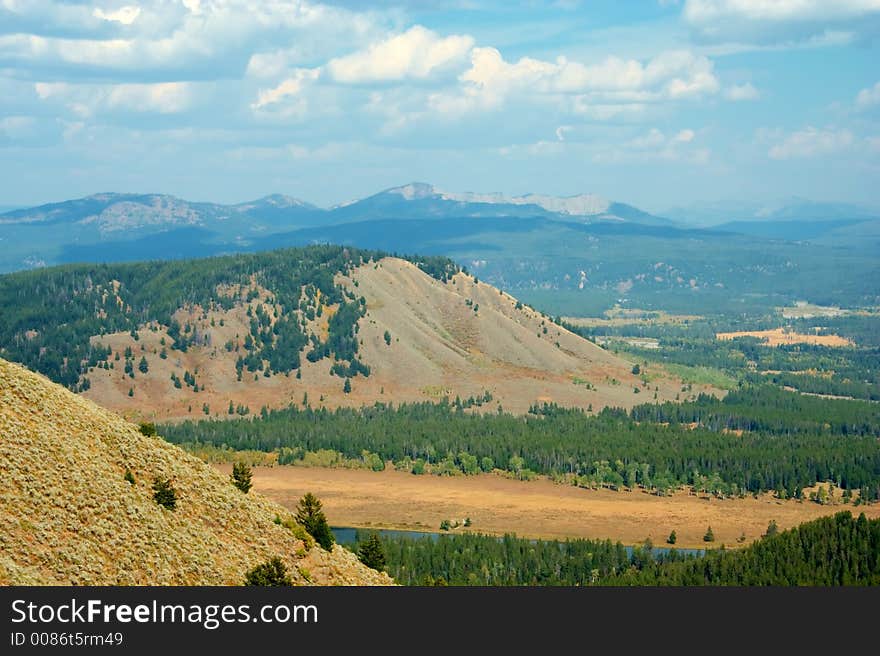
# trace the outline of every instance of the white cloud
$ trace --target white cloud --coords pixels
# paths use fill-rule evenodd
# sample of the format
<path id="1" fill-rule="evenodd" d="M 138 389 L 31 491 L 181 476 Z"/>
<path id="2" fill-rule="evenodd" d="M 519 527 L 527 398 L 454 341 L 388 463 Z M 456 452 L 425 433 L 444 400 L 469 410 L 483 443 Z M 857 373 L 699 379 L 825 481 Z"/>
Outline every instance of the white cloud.
<path id="1" fill-rule="evenodd" d="M 188 110 L 194 101 L 193 85 L 189 83 L 176 82 L 149 84 L 124 84 L 110 85 L 74 84 L 59 82 L 49 83 L 39 82 L 34 84 L 34 89 L 39 99 L 45 101 L 58 100 L 79 117 L 87 117 L 102 111 L 120 110 L 141 113 L 175 114 Z"/>
<path id="2" fill-rule="evenodd" d="M 558 141 L 565 141 L 565 134 L 573 129 L 573 127 L 569 125 L 564 125 L 556 128 L 555 133 Z"/>
<path id="3" fill-rule="evenodd" d="M 346 56 L 333 59 L 327 64 L 328 72 L 334 80 L 344 83 L 357 83 L 396 80 L 411 78 L 424 79 L 436 71 L 462 61 L 470 51 L 474 43 L 473 38 L 466 35 L 452 35 L 444 38 L 421 26 L 417 25 L 404 32 L 373 44 L 366 49 Z"/>
<path id="4" fill-rule="evenodd" d="M 768 155 L 771 159 L 784 160 L 799 158 L 807 158 L 834 153 L 845 149 L 852 145 L 854 141 L 853 135 L 849 130 L 829 128 L 822 130 L 809 126 L 804 129 L 790 134 L 779 143 L 770 148 Z"/>
<path id="5" fill-rule="evenodd" d="M 140 7 L 134 6 L 124 6 L 115 10 L 105 11 L 98 7 L 93 10 L 93 15 L 97 18 L 113 22 L 117 22 L 126 25 L 131 25 L 139 16 L 141 11 Z"/>
<path id="6" fill-rule="evenodd" d="M 690 144 L 696 137 L 695 131 L 691 129 L 683 129 L 670 136 L 666 136 L 660 129 L 654 128 L 647 133 L 634 138 L 624 143 L 624 149 L 631 151 L 652 151 L 655 156 L 666 159 L 677 159 L 680 152 L 679 146 L 683 144 Z"/>
<path id="7" fill-rule="evenodd" d="M 724 93 L 726 99 L 734 102 L 755 100 L 760 97 L 759 91 L 750 83 L 746 83 L 741 85 L 734 85 L 727 88 Z"/>
<path id="8" fill-rule="evenodd" d="M 294 72 L 293 76 L 286 79 L 276 86 L 276 87 L 260 91 L 257 100 L 251 104 L 251 108 L 257 110 L 301 94 L 307 84 L 318 79 L 320 73 L 320 69 L 299 69 Z"/>
<path id="9" fill-rule="evenodd" d="M 880 0 L 691 0 L 687 0 L 683 13 L 686 20 L 693 23 L 701 24 L 728 19 L 742 18 L 759 21 L 787 21 L 813 19 L 821 20 L 856 17 L 869 13 L 880 11 Z"/>
<path id="10" fill-rule="evenodd" d="M 272 52 L 296 42 L 298 51 L 326 58 L 337 52 L 340 43 L 356 46 L 375 37 L 377 30 L 383 29 L 389 19 L 374 12 L 361 12 L 300 0 L 191 0 L 185 4 L 155 0 L 137 5 L 89 8 L 36 0 L 32 2 L 0 2 L 0 26 L 5 22 L 4 5 L 12 6 L 9 29 L 0 28 L 0 68 L 12 66 L 37 78 L 40 71 L 89 67 L 91 77 L 97 71 L 108 77 L 130 82 L 130 75 L 149 74 L 150 80 L 177 81 L 192 79 L 194 70 L 202 80 L 212 75 L 216 79 L 228 77 L 231 69 L 239 72 L 257 50 Z"/>
<path id="11" fill-rule="evenodd" d="M 640 164 L 656 162 L 680 162 L 686 164 L 704 164 L 708 162 L 711 154 L 709 149 L 698 143 L 699 139 L 697 132 L 687 128 L 668 134 L 656 127 L 626 139 L 615 140 L 591 138 L 587 140 L 553 141 L 542 140 L 534 143 L 510 145 L 497 149 L 498 154 L 507 157 L 536 156 L 550 156 L 555 157 L 565 155 L 587 159 L 600 164 Z"/>
<path id="12" fill-rule="evenodd" d="M 151 84 L 127 84 L 115 85 L 109 90 L 106 103 L 109 108 L 122 108 L 130 111 L 143 112 L 157 112 L 163 114 L 179 113 L 186 110 L 193 101 L 190 84 L 178 82 Z"/>
<path id="13" fill-rule="evenodd" d="M 859 92 L 856 98 L 856 106 L 860 109 L 866 109 L 880 104 L 880 82 L 877 82 L 871 87 L 863 89 Z"/>
<path id="14" fill-rule="evenodd" d="M 841 35 L 850 30 L 849 39 L 860 30 L 870 33 L 872 29 L 865 20 L 874 21 L 880 16 L 880 0 L 687 0 L 682 13 L 683 18 L 702 39 L 714 41 L 738 41 L 744 43 L 793 43 L 805 41 L 839 43 Z"/>
<path id="15" fill-rule="evenodd" d="M 716 93 L 720 86 L 714 74 L 712 61 L 707 58 L 687 51 L 664 52 L 646 62 L 609 57 L 600 63 L 589 65 L 559 57 L 553 62 L 524 57 L 515 62 L 507 62 L 497 49 L 489 47 L 473 48 L 470 68 L 459 77 L 463 87 L 457 95 L 437 94 L 431 100 L 432 107 L 442 113 L 459 114 L 472 110 L 498 108 L 509 96 L 517 96 L 521 99 L 545 99 L 564 103 L 571 112 L 588 115 L 594 105 L 603 107 L 606 115 L 620 113 L 619 106 L 700 97 Z"/>

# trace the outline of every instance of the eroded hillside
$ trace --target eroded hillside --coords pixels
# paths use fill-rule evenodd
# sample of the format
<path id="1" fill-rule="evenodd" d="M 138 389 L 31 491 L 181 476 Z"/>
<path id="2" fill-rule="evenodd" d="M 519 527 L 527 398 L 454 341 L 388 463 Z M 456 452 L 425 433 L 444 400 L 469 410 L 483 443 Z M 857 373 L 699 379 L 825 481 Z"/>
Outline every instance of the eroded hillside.
<path id="1" fill-rule="evenodd" d="M 285 560 L 295 584 L 389 584 L 391 579 L 361 565 L 354 555 L 338 546 L 330 553 L 316 546 L 307 547 L 291 530 L 275 523 L 275 518 L 288 519 L 291 512 L 255 493 L 243 494 L 226 477 L 198 459 L 156 437 L 148 437 L 122 418 L 18 365 L 0 359 L 0 468 L 4 479 L 0 491 L 0 584 L 55 585 L 241 585 L 247 570 L 275 555 Z M 170 479 L 178 495 L 176 510 L 168 510 L 155 503 L 151 486 L 154 475 Z M 125 479 L 126 468 L 133 474 L 134 484 Z"/>
<path id="2" fill-rule="evenodd" d="M 435 278 L 410 261 L 388 257 L 336 274 L 334 299 L 314 286 L 303 286 L 298 306 L 281 305 L 274 290 L 260 285 L 255 277 L 246 285 L 217 287 L 217 296 L 235 301 L 227 304 L 189 305 L 173 313 L 174 328 L 153 321 L 137 329 L 91 337 L 93 349 L 110 349 L 106 362 L 88 370 L 87 397 L 126 416 L 160 421 L 205 417 L 232 418 L 292 404 L 333 407 L 460 398 L 467 406 L 486 411 L 526 412 L 532 404 L 549 402 L 598 410 L 607 405 L 628 407 L 648 399 L 671 400 L 681 393 L 681 383 L 652 371 L 649 377 L 632 374 L 632 364 L 570 332 L 510 296 L 463 273 Z M 304 337 L 286 355 L 287 371 L 278 371 L 279 325 L 295 325 Z M 296 358 L 298 367 L 289 367 L 290 357 Z"/>

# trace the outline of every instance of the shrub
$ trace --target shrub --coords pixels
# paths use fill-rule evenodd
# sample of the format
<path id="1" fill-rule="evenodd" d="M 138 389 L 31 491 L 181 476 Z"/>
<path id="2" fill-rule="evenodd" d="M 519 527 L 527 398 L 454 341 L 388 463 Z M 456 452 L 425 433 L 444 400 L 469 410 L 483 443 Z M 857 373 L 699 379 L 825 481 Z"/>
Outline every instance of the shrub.
<path id="1" fill-rule="evenodd" d="M 245 586 L 272 586 L 276 587 L 293 585 L 286 566 L 279 556 L 275 556 L 269 560 L 256 566 L 247 572 L 245 576 Z"/>
<path id="2" fill-rule="evenodd" d="M 158 504 L 169 510 L 175 510 L 177 499 L 176 491 L 169 480 L 156 476 L 154 478 L 152 487 L 154 492 L 153 497 Z"/>
<path id="3" fill-rule="evenodd" d="M 675 530 L 672 530 L 668 538 L 667 539 L 667 543 L 671 545 L 672 545 L 676 544 L 677 540 L 677 536 Z"/>
<path id="4" fill-rule="evenodd" d="M 136 482 L 134 477 L 133 474 L 129 468 L 126 468 L 124 476 L 124 480 L 128 482 L 130 484 L 134 486 Z"/>
<path id="5" fill-rule="evenodd" d="M 151 422 L 141 422 L 139 425 L 139 430 L 143 435 L 148 437 L 152 437 L 157 435 L 157 430 L 155 424 Z"/>

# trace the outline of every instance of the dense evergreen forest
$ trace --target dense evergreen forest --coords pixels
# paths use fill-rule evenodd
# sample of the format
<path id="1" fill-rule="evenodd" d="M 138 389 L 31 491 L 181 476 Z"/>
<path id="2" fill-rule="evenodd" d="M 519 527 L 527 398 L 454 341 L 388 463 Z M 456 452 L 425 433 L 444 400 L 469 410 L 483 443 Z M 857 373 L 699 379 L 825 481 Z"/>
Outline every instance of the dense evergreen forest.
<path id="1" fill-rule="evenodd" d="M 272 295 L 266 302 L 273 312 L 260 306 L 251 318 L 250 334 L 246 338 L 246 351 L 235 364 L 238 373 L 265 369 L 285 373 L 300 367 L 300 356 L 311 343 L 306 355 L 314 361 L 332 356 L 341 365 L 334 370 L 340 376 L 369 375 L 369 369 L 357 359 L 356 321 L 364 314 L 364 301 L 334 283 L 336 273 L 348 273 L 352 267 L 384 257 L 383 253 L 338 246 L 316 246 L 185 261 L 158 261 L 124 264 L 78 264 L 0 275 L 0 356 L 23 364 L 72 389 L 79 390 L 89 387 L 84 372 L 108 358 L 109 350 L 90 341 L 90 337 L 120 331 L 129 331 L 156 323 L 167 328 L 172 348 L 184 351 L 191 345 L 210 343 L 210 335 L 188 324 L 181 326 L 172 316 L 178 308 L 200 306 L 203 310 L 232 307 L 235 303 L 259 297 L 256 286 L 264 287 Z M 460 269 L 452 261 L 441 257 L 408 257 L 430 275 L 444 280 Z M 340 305 L 329 324 L 329 336 L 323 341 L 307 331 L 307 322 L 327 304 Z"/>
<path id="2" fill-rule="evenodd" d="M 790 530 L 766 536 L 747 547 L 735 550 L 713 549 L 700 556 L 687 556 L 674 550 L 657 550 L 648 545 L 628 550 L 619 542 L 574 539 L 562 541 L 530 540 L 507 535 L 502 538 L 476 534 L 442 535 L 437 538 L 380 537 L 390 575 L 403 585 L 515 586 L 524 585 L 702 586 L 707 585 L 763 586 L 805 586 L 880 585 L 880 519 L 867 520 L 863 513 L 856 519 L 847 511 L 818 519 Z M 359 543 L 367 539 L 368 532 L 358 532 Z"/>
<path id="3" fill-rule="evenodd" d="M 235 451 L 253 450 L 276 453 L 278 464 L 315 464 L 383 468 L 388 460 L 397 468 L 419 474 L 459 475 L 499 469 L 521 479 L 543 473 L 563 482 L 588 487 L 641 487 L 662 495 L 683 485 L 720 496 L 775 491 L 781 497 L 800 497 L 804 488 L 829 479 L 842 488 L 860 491 L 858 502 L 880 499 L 880 405 L 868 402 L 807 397 L 767 386 L 747 386 L 721 400 L 703 394 L 690 403 L 636 406 L 631 412 L 608 408 L 597 414 L 549 405 L 534 407 L 526 418 L 504 413 L 474 414 L 465 410 L 461 401 L 331 410 L 294 407 L 263 412 L 253 419 L 191 422 L 163 426 L 161 433 L 169 440 L 204 455 L 206 449 L 224 449 L 232 459 Z M 744 430 L 741 436 L 732 435 L 733 430 Z"/>

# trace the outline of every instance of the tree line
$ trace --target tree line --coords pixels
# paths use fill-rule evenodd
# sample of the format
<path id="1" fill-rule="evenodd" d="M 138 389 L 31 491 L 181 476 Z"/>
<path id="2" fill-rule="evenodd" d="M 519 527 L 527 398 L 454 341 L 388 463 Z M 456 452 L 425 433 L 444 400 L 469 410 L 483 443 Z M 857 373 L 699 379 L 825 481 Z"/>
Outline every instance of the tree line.
<path id="1" fill-rule="evenodd" d="M 690 403 L 636 406 L 632 411 L 608 408 L 596 414 L 553 406 L 543 407 L 537 416 L 517 416 L 506 413 L 473 414 L 448 401 L 335 409 L 296 407 L 266 411 L 249 420 L 185 422 L 162 427 L 167 440 L 192 447 L 227 448 L 231 450 L 276 452 L 280 464 L 289 464 L 326 451 L 340 460 L 362 460 L 379 469 L 386 461 L 414 473 L 467 474 L 500 469 L 522 478 L 534 473 L 547 474 L 576 485 L 618 488 L 639 486 L 662 494 L 684 484 L 722 496 L 776 491 L 779 496 L 800 497 L 803 489 L 821 481 L 833 481 L 843 489 L 859 490 L 862 502 L 880 499 L 880 406 L 871 403 L 807 397 L 764 386 L 735 391 L 722 400 L 705 395 Z M 731 430 L 741 430 L 743 435 L 731 435 Z"/>
<path id="2" fill-rule="evenodd" d="M 384 535 L 379 537 L 389 573 L 398 583 L 409 585 L 506 586 L 530 585 L 561 586 L 611 585 L 616 586 L 679 586 L 734 585 L 741 586 L 880 585 L 880 519 L 866 520 L 864 513 L 855 518 L 847 511 L 818 519 L 784 532 L 770 532 L 750 546 L 739 549 L 710 549 L 699 555 L 671 549 L 657 549 L 649 543 L 632 548 L 606 540 L 532 540 L 509 535 L 501 537 L 469 533 L 418 538 Z M 359 531 L 355 548 L 373 534 Z"/>

